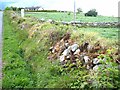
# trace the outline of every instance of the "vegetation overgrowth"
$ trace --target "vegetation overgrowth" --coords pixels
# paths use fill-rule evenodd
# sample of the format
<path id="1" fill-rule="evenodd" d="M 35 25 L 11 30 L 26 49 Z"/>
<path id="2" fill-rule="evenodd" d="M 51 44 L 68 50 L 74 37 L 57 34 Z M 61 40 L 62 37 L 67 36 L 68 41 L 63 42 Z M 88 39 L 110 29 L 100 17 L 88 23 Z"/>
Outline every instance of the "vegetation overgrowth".
<path id="1" fill-rule="evenodd" d="M 33 18 L 26 17 L 28 18 L 22 18 L 12 11 L 5 11 L 4 14 L 4 34 L 3 41 L 4 39 L 3 52 L 3 88 L 16 88 L 20 87 L 25 88 L 31 88 L 29 87 L 36 88 L 86 88 L 84 89 L 93 88 L 120 88 L 120 80 L 118 66 L 114 59 L 110 58 L 109 54 L 110 55 L 116 52 L 117 50 L 117 40 L 113 39 L 110 35 L 111 41 L 108 39 L 104 37 L 100 36 L 100 34 L 95 32 L 84 31 L 85 27 L 82 31 L 81 29 L 83 28 L 76 28 L 75 32 L 74 27 L 70 26 L 66 26 L 59 24 L 60 25 L 51 24 L 47 22 L 41 22 L 37 19 Z M 106 62 L 103 62 L 103 67 L 99 68 L 100 69 L 96 72 L 95 72 L 91 70 L 90 71 L 81 66 L 78 68 L 71 68 L 71 64 L 68 68 L 64 68 L 60 65 L 59 60 L 54 60 L 52 61 L 48 60 L 49 48 L 61 39 L 64 35 L 64 34 L 68 32 L 71 32 L 71 36 L 70 38 L 80 44 L 81 43 L 85 41 L 87 41 L 93 44 L 97 41 L 100 41 L 102 45 L 106 46 L 108 48 L 108 52 L 105 55 L 98 57 L 102 59 L 102 57 L 106 58 Z M 105 66 L 108 65 L 108 67 Z"/>

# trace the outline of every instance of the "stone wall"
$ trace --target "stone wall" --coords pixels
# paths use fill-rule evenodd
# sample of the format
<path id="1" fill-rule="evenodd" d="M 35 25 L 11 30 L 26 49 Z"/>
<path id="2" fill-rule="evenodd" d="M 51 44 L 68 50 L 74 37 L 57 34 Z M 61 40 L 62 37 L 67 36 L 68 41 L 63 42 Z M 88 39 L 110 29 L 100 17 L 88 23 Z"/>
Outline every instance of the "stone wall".
<path id="1" fill-rule="evenodd" d="M 72 20 L 72 22 L 62 22 L 64 21 L 60 22 L 56 21 L 50 19 L 46 21 L 43 19 L 39 20 L 43 22 L 44 21 L 45 22 L 49 22 L 55 24 L 59 24 L 60 23 L 64 25 L 75 25 L 79 27 L 106 27 L 107 28 L 112 27 L 117 28 L 115 27 L 120 27 L 120 22 L 80 22 L 76 21 L 75 24 Z"/>
<path id="2" fill-rule="evenodd" d="M 116 22 L 74 22 L 76 23 L 72 22 L 62 22 L 62 24 L 67 25 L 75 25 L 79 27 L 116 27 L 120 26 L 120 23 Z"/>

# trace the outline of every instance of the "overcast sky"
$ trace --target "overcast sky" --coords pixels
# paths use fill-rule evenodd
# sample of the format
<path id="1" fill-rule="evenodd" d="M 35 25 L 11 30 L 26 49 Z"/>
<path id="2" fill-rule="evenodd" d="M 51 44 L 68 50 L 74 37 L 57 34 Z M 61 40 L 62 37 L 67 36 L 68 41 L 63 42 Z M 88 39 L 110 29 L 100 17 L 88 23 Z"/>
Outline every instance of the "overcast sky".
<path id="1" fill-rule="evenodd" d="M 80 7 L 80 9 L 81 7 L 83 11 L 86 12 L 91 9 L 95 9 L 94 8 L 98 11 L 99 15 L 112 16 L 118 16 L 118 4 L 119 0 L 75 0 L 76 2 L 76 8 Z M 53 9 L 62 10 L 66 10 L 73 11 L 74 7 L 73 9 L 73 4 L 74 0 L 18 0 L 20 1 L 16 0 L 0 0 L 0 4 L 2 2 L 16 2 L 12 4 L 9 5 L 12 6 L 24 7 L 29 6 L 41 6 L 45 9 Z"/>

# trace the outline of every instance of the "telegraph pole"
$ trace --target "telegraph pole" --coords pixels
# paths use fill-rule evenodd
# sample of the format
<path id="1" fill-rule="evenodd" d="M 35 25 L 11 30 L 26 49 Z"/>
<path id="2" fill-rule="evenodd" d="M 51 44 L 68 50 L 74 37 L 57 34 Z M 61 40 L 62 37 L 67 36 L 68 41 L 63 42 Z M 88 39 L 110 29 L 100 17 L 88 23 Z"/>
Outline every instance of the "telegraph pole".
<path id="1" fill-rule="evenodd" d="M 76 4 L 75 0 L 74 1 L 74 25 L 73 23 L 74 27 L 74 31 L 76 32 L 76 27 L 75 23 L 76 19 Z"/>
<path id="2" fill-rule="evenodd" d="M 75 0 L 74 1 L 74 23 L 75 25 L 76 17 L 76 4 Z"/>

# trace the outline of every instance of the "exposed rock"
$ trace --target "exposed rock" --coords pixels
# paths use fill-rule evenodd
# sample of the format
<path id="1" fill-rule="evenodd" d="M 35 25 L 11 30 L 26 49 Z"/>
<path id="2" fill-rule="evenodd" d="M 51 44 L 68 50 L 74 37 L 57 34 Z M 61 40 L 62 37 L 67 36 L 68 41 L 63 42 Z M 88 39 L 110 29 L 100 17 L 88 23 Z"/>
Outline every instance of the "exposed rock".
<path id="1" fill-rule="evenodd" d="M 55 53 L 55 49 L 54 50 L 53 48 L 52 53 Z"/>
<path id="2" fill-rule="evenodd" d="M 63 62 L 65 60 L 65 56 L 63 55 L 61 56 L 60 57 L 60 62 Z"/>
<path id="3" fill-rule="evenodd" d="M 74 53 L 76 49 L 77 50 L 79 46 L 78 44 L 73 44 L 71 47 L 71 49 Z"/>
<path id="4" fill-rule="evenodd" d="M 68 60 L 70 60 L 70 55 L 69 55 L 65 58 Z"/>
<path id="5" fill-rule="evenodd" d="M 51 53 L 54 47 L 53 46 L 49 48 L 49 51 L 51 51 Z"/>
<path id="6" fill-rule="evenodd" d="M 99 65 L 95 65 L 93 68 L 94 71 L 97 71 L 99 67 Z"/>
<path id="7" fill-rule="evenodd" d="M 80 53 L 80 49 L 77 49 L 74 53 L 74 55 L 79 55 Z"/>
<path id="8" fill-rule="evenodd" d="M 47 22 L 52 23 L 56 22 L 55 21 L 51 19 L 48 19 Z"/>
<path id="9" fill-rule="evenodd" d="M 70 54 L 70 50 L 68 49 L 64 50 L 64 52 L 62 53 L 65 57 L 66 56 Z"/>
<path id="10" fill-rule="evenodd" d="M 51 53 L 49 56 L 51 57 L 48 57 L 52 60 L 51 58 L 59 58 L 62 65 L 67 64 L 68 60 L 69 60 L 71 64 L 73 63 L 77 65 L 75 66 L 79 66 L 77 62 L 78 62 L 82 63 L 79 65 L 87 67 L 85 68 L 90 70 L 91 69 L 93 69 L 95 71 L 97 71 L 99 66 L 100 64 L 101 66 L 100 59 L 98 59 L 99 54 L 100 55 L 103 55 L 103 53 L 106 52 L 107 48 L 106 50 L 103 46 L 101 46 L 99 41 L 97 42 L 93 45 L 91 45 L 87 42 L 82 43 L 81 46 L 73 41 L 73 40 L 70 39 L 70 34 L 68 33 L 66 33 L 61 40 L 57 42 L 54 46 L 50 47 L 50 49 L 49 49 Z M 102 61 L 105 62 L 106 62 L 106 58 L 105 60 L 104 55 L 103 58 L 101 56 Z M 116 61 L 117 63 L 119 59 L 117 59 Z"/>
<path id="11" fill-rule="evenodd" d="M 44 22 L 46 20 L 43 18 L 41 18 L 40 21 Z"/>
<path id="12" fill-rule="evenodd" d="M 119 22 L 60 22 L 64 25 L 77 25 L 79 27 L 87 27 L 85 26 L 90 27 L 118 27 L 120 24 Z"/>
<path id="13" fill-rule="evenodd" d="M 90 58 L 88 56 L 84 56 L 85 65 L 86 64 L 89 62 Z"/>
<path id="14" fill-rule="evenodd" d="M 94 58 L 93 60 L 93 64 L 97 64 L 101 61 L 97 58 Z"/>
<path id="15" fill-rule="evenodd" d="M 65 46 L 68 47 L 69 45 L 69 43 L 65 43 Z"/>
<path id="16" fill-rule="evenodd" d="M 86 67 L 86 69 L 90 70 L 88 69 L 92 68 L 88 65 Z"/>

